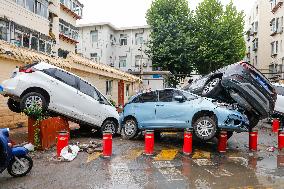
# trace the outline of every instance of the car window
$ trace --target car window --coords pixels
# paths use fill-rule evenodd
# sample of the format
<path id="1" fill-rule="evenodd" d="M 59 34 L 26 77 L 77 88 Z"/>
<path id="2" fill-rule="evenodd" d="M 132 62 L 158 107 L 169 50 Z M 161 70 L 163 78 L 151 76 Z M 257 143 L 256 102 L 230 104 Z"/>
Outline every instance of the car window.
<path id="1" fill-rule="evenodd" d="M 157 96 L 156 91 L 151 91 L 153 92 L 149 92 L 141 94 L 141 96 L 139 98 L 139 102 L 143 103 L 146 102 L 156 102 L 157 100 Z"/>
<path id="2" fill-rule="evenodd" d="M 284 87 L 278 86 L 274 86 L 275 89 L 277 94 L 280 95 L 284 96 Z"/>
<path id="3" fill-rule="evenodd" d="M 86 82 L 80 79 L 79 82 L 79 90 L 83 93 L 97 100 L 99 100 L 99 97 L 94 87 Z"/>
<path id="4" fill-rule="evenodd" d="M 50 69 L 45 69 L 41 71 L 48 75 L 52 77 L 54 77 L 54 74 L 56 70 L 55 68 L 48 68 Z"/>
<path id="5" fill-rule="evenodd" d="M 159 101 L 162 102 L 172 102 L 173 100 L 174 91 L 172 90 L 163 90 L 159 91 Z"/>
<path id="6" fill-rule="evenodd" d="M 61 81 L 70 86 L 77 88 L 76 85 L 76 77 L 68 73 L 58 69 L 57 68 L 54 74 L 55 78 Z"/>
<path id="7" fill-rule="evenodd" d="M 197 96 L 191 93 L 184 91 L 182 91 L 183 96 L 188 100 L 192 100 L 198 98 Z"/>

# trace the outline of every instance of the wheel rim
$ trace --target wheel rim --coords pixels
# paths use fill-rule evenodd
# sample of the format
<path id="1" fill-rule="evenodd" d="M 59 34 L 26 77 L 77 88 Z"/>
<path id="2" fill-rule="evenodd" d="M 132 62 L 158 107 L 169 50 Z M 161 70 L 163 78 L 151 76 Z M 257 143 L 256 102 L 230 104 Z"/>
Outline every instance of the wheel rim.
<path id="1" fill-rule="evenodd" d="M 207 94 L 208 93 L 217 86 L 220 80 L 219 78 L 216 78 L 212 80 L 206 84 L 203 90 L 203 94 Z"/>
<path id="2" fill-rule="evenodd" d="M 113 123 L 107 123 L 104 127 L 103 131 L 111 131 L 112 134 L 115 134 L 115 124 Z"/>
<path id="3" fill-rule="evenodd" d="M 37 105 L 41 107 L 42 107 L 43 102 L 42 101 L 41 97 L 37 96 L 30 96 L 26 99 L 25 103 L 25 107 L 27 108 L 31 107 L 35 105 Z"/>
<path id="4" fill-rule="evenodd" d="M 23 174 L 27 172 L 30 166 L 30 162 L 25 158 L 19 158 L 19 159 L 23 164 L 25 166 L 22 166 L 16 159 L 12 165 L 12 172 L 17 175 L 19 175 Z"/>
<path id="5" fill-rule="evenodd" d="M 136 129 L 136 124 L 134 120 L 127 120 L 124 126 L 124 130 L 126 135 L 130 136 L 134 134 Z"/>
<path id="6" fill-rule="evenodd" d="M 211 136 L 214 130 L 214 126 L 213 125 L 210 121 L 206 120 L 203 120 L 199 122 L 196 127 L 196 131 L 198 134 L 199 135 L 203 137 L 207 137 Z"/>

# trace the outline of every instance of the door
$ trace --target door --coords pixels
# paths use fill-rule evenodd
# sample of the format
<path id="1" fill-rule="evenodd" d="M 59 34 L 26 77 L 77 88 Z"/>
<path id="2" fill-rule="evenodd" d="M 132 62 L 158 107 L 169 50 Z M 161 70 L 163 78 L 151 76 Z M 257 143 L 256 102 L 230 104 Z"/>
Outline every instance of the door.
<path id="1" fill-rule="evenodd" d="M 79 113 L 77 109 L 77 105 L 78 101 L 76 100 L 77 98 L 77 85 L 76 76 L 62 70 L 54 68 L 56 69 L 54 71 L 53 69 L 53 74 L 49 76 L 53 77 L 50 81 L 50 94 L 51 104 L 50 109 L 62 114 L 68 116 L 75 118 L 79 118 Z"/>
<path id="2" fill-rule="evenodd" d="M 81 120 L 94 125 L 101 126 L 102 121 L 105 110 L 104 106 L 100 103 L 100 99 L 98 94 L 95 88 L 90 84 L 85 81 L 78 79 L 79 88 L 78 93 L 78 99 L 77 108 L 80 114 L 80 118 Z"/>
<path id="3" fill-rule="evenodd" d="M 174 97 L 177 96 L 182 96 L 185 98 L 182 93 L 181 91 L 170 89 L 164 89 L 166 90 L 162 90 L 158 91 L 159 96 L 158 101 L 156 104 L 156 126 L 158 127 L 173 128 L 182 128 L 186 127 L 189 109 L 188 105 L 188 101 L 184 100 L 184 102 L 180 102 L 175 100 Z"/>
<path id="4" fill-rule="evenodd" d="M 118 111 L 120 112 L 123 110 L 119 107 L 122 107 L 124 104 L 124 81 L 122 80 L 121 79 L 118 83 L 118 108 L 119 106 Z"/>
<path id="5" fill-rule="evenodd" d="M 157 100 L 157 95 L 156 91 L 151 91 L 153 92 L 144 93 L 140 95 L 138 100 L 133 105 L 135 116 L 136 117 L 140 127 L 145 128 L 150 128 L 154 126 L 155 126 L 155 108 Z"/>

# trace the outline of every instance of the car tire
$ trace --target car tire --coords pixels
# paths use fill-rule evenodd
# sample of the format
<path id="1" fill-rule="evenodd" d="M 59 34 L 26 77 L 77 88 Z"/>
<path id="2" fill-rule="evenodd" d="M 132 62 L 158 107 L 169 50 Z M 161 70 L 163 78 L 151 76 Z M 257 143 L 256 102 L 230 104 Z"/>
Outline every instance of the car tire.
<path id="1" fill-rule="evenodd" d="M 8 165 L 7 170 L 10 175 L 14 177 L 21 177 L 27 175 L 31 170 L 33 166 L 33 162 L 31 158 L 28 156 L 19 156 L 18 158 L 23 161 L 27 164 L 28 164 L 28 168 L 26 170 L 21 173 L 19 173 L 15 172 L 15 168 L 14 164 L 17 163 L 18 163 L 14 157 L 13 161 L 12 159 Z M 18 165 L 17 167 L 18 167 L 22 165 Z"/>
<path id="2" fill-rule="evenodd" d="M 207 141 L 211 139 L 216 136 L 217 130 L 217 125 L 214 119 L 211 118 L 213 117 L 205 116 L 201 116 L 203 117 L 199 117 L 193 124 L 194 135 L 199 139 L 205 141 Z"/>
<path id="3" fill-rule="evenodd" d="M 208 81 L 205 85 L 202 91 L 201 97 L 202 96 L 214 98 L 218 97 L 223 90 L 223 88 L 221 84 L 221 78 L 217 77 L 215 78 L 213 78 Z"/>
<path id="4" fill-rule="evenodd" d="M 8 107 L 12 112 L 21 113 L 20 104 L 21 103 L 14 100 L 11 98 L 9 98 L 7 102 L 7 105 Z"/>
<path id="5" fill-rule="evenodd" d="M 257 127 L 257 125 L 259 121 L 259 116 L 253 112 L 249 112 L 249 111 L 245 113 L 247 115 L 249 122 L 250 126 L 249 124 L 250 127 L 248 128 L 253 129 L 256 125 Z"/>
<path id="6" fill-rule="evenodd" d="M 123 129 L 122 127 L 123 137 L 126 139 L 132 139 L 136 137 L 139 132 L 137 121 L 133 118 L 129 118 L 124 121 Z"/>
<path id="7" fill-rule="evenodd" d="M 20 103 L 20 107 L 21 111 L 25 111 L 24 110 L 32 105 L 32 103 L 37 103 L 42 109 L 43 110 L 47 110 L 48 105 L 47 102 L 47 101 L 43 95 L 37 92 L 32 92 L 25 94 L 21 99 Z"/>
<path id="8" fill-rule="evenodd" d="M 112 132 L 112 136 L 113 135 L 117 134 L 118 126 L 115 122 L 116 121 L 110 120 L 106 120 L 101 127 L 101 134 L 102 134 L 107 131 L 111 131 Z"/>

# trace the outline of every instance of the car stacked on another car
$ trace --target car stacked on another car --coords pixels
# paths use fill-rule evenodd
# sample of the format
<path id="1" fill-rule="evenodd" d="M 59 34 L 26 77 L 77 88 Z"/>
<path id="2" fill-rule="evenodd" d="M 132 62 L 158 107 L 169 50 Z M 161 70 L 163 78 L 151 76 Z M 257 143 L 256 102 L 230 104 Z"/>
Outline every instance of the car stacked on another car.
<path id="1" fill-rule="evenodd" d="M 81 128 L 92 127 L 100 128 L 101 131 L 110 130 L 115 134 L 118 130 L 118 126 L 119 115 L 115 108 L 111 104 L 102 93 L 101 93 L 92 85 L 86 81 L 75 75 L 62 69 L 44 62 L 36 63 L 17 68 L 13 72 L 11 78 L 3 82 L 2 85 L 3 90 L 2 94 L 9 97 L 8 102 L 8 107 L 15 112 L 21 112 L 35 104 L 41 107 L 41 108 L 69 118 L 74 121 L 80 124 Z"/>
<path id="2" fill-rule="evenodd" d="M 185 90 L 205 97 L 209 97 L 221 101 L 228 103 L 236 103 L 245 110 L 246 115 L 250 121 L 250 126 L 251 128 L 255 127 L 260 119 L 266 118 L 273 114 L 275 103 L 277 96 L 275 90 L 272 85 L 265 76 L 258 71 L 255 67 L 246 62 L 240 62 L 225 67 L 218 70 L 202 77 L 194 81 L 188 86 L 183 89 Z"/>
<path id="3" fill-rule="evenodd" d="M 143 93 L 133 96 L 125 106 L 120 118 L 120 122 L 122 126 L 122 132 L 126 139 L 133 139 L 141 130 L 154 129 L 155 133 L 166 130 L 183 130 L 187 128 L 192 128 L 195 136 L 201 140 L 207 141 L 216 136 L 218 132 L 222 129 L 230 131 L 230 136 L 233 131 L 241 132 L 244 131 L 248 131 L 249 122 L 245 114 L 241 113 L 237 108 L 231 105 L 217 102 L 216 100 L 198 96 L 194 94 L 185 91 L 174 89 L 166 89 L 164 90 L 159 90 Z"/>

